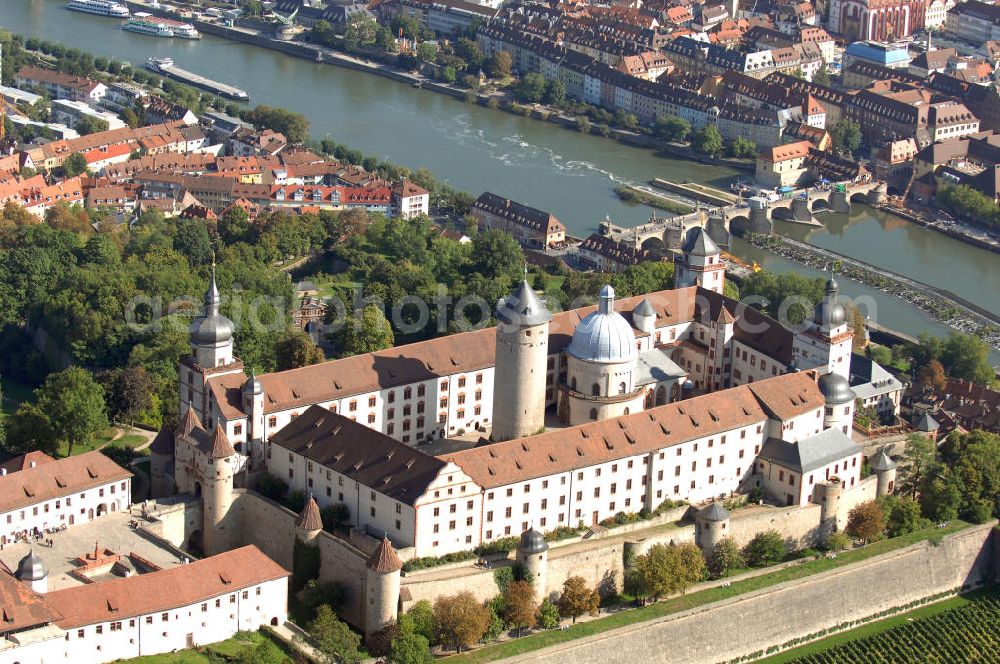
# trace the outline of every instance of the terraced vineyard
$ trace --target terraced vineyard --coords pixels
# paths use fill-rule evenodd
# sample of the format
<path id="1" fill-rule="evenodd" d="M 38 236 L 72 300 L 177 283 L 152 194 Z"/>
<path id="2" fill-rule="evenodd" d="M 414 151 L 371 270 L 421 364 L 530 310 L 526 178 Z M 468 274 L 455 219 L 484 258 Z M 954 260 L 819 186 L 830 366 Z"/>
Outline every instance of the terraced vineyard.
<path id="1" fill-rule="evenodd" d="M 839 645 L 822 652 L 791 660 L 796 664 L 968 664 L 997 662 L 1000 651 L 1000 598 L 990 597 L 978 600 L 961 607 L 895 627 L 867 637 Z"/>

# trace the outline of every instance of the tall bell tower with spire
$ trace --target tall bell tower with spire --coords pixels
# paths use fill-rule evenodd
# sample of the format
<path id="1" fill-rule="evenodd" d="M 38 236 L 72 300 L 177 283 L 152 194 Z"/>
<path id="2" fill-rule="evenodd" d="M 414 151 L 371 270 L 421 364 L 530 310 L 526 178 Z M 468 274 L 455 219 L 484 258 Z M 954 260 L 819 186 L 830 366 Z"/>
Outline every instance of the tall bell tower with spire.
<path id="1" fill-rule="evenodd" d="M 233 356 L 234 323 L 220 312 L 221 297 L 217 286 L 215 264 L 213 259 L 209 286 L 204 296 L 202 312 L 189 326 L 190 354 L 182 358 L 179 370 L 180 406 L 180 417 L 191 407 L 206 426 L 212 427 L 207 385 L 209 377 L 243 370 L 242 362 Z"/>

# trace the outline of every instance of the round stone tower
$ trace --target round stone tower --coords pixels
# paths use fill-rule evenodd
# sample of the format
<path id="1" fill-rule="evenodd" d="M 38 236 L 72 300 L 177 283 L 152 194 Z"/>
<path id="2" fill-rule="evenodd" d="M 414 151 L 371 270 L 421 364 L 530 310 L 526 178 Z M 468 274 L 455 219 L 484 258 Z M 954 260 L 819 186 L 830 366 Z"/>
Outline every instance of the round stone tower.
<path id="1" fill-rule="evenodd" d="M 544 303 L 525 280 L 521 282 L 512 294 L 498 303 L 496 314 L 498 320 L 495 365 L 491 440 L 496 441 L 510 440 L 532 435 L 545 427 L 546 384 L 549 326 L 552 317 Z"/>
<path id="2" fill-rule="evenodd" d="M 199 480 L 202 484 L 204 518 L 203 541 L 206 555 L 214 555 L 229 549 L 229 540 L 226 519 L 233 501 L 234 475 L 232 460 L 236 453 L 221 425 L 217 425 L 210 439 L 207 453 L 204 459 L 199 459 L 199 466 L 203 463 L 207 466 L 206 471 L 200 473 Z"/>
<path id="3" fill-rule="evenodd" d="M 838 478 L 832 476 L 829 480 L 821 482 L 816 485 L 816 496 L 821 508 L 820 519 L 820 530 L 824 538 L 837 530 L 839 504 L 843 490 L 842 484 Z"/>
<path id="4" fill-rule="evenodd" d="M 295 521 L 296 529 L 296 538 L 303 543 L 310 544 L 317 538 L 323 527 L 321 515 L 318 505 L 311 494 L 303 509 L 297 517 Z"/>
<path id="5" fill-rule="evenodd" d="M 43 593 L 47 592 L 47 581 L 49 573 L 47 568 L 41 558 L 31 548 L 28 554 L 19 561 L 14 577 L 29 586 L 32 590 L 38 593 Z"/>
<path id="6" fill-rule="evenodd" d="M 655 328 L 656 314 L 648 298 L 644 298 L 632 311 L 632 322 L 635 328 L 648 334 L 653 334 Z"/>
<path id="7" fill-rule="evenodd" d="M 885 449 L 881 449 L 870 461 L 871 470 L 876 474 L 877 480 L 876 496 L 879 497 L 893 493 L 895 481 L 897 465 L 888 454 Z"/>
<path id="8" fill-rule="evenodd" d="M 711 555 L 717 543 L 728 534 L 731 515 L 720 503 L 713 503 L 707 507 L 699 511 L 696 516 L 697 530 L 701 548 L 706 557 Z"/>
<path id="9" fill-rule="evenodd" d="M 549 547 L 542 534 L 533 528 L 529 528 L 521 534 L 520 540 L 516 552 L 516 563 L 525 571 L 531 574 L 536 604 L 540 604 L 547 595 L 546 589 L 547 581 L 547 556 Z"/>
<path id="10" fill-rule="evenodd" d="M 846 435 L 850 437 L 853 425 L 854 401 L 856 397 L 846 378 L 836 373 L 830 372 L 821 376 L 818 382 L 818 386 L 825 400 L 824 419 L 824 429 L 835 428 L 839 429 Z"/>
<path id="11" fill-rule="evenodd" d="M 397 620 L 402 563 L 388 538 L 384 537 L 368 559 L 366 576 L 365 631 L 366 636 L 370 636 L 386 625 Z"/>

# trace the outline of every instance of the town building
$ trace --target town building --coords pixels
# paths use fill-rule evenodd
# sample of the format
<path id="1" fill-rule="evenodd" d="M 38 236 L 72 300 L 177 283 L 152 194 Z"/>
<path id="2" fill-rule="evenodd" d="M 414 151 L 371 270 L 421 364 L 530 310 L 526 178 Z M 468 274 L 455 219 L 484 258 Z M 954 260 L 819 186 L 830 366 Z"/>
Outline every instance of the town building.
<path id="1" fill-rule="evenodd" d="M 119 129 L 127 126 L 116 114 L 97 110 L 92 106 L 84 102 L 65 99 L 56 99 L 51 102 L 51 112 L 53 120 L 75 129 L 82 120 L 87 117 L 107 123 L 107 129 Z"/>
<path id="2" fill-rule="evenodd" d="M 30 459 L 26 466 L 15 472 L 0 469 L 0 545 L 12 542 L 16 536 L 65 525 L 70 526 L 98 518 L 107 513 L 125 509 L 130 503 L 132 473 L 121 468 L 100 452 L 94 451 L 59 459 Z"/>
<path id="3" fill-rule="evenodd" d="M 101 100 L 108 90 L 106 85 L 94 80 L 30 66 L 21 68 L 15 75 L 15 87 L 40 89 L 52 99 L 64 99 L 96 104 Z"/>
<path id="4" fill-rule="evenodd" d="M 786 187 L 798 188 L 803 183 L 808 172 L 805 163 L 813 147 L 812 143 L 807 140 L 794 143 L 786 144 L 763 150 L 758 155 L 756 162 L 755 180 L 763 186 L 775 189 Z"/>
<path id="5" fill-rule="evenodd" d="M 525 248 L 544 249 L 563 243 L 566 239 L 566 228 L 554 215 L 516 202 L 489 192 L 483 192 L 471 207 L 470 213 L 476 220 L 481 230 L 494 229 L 510 234 Z"/>

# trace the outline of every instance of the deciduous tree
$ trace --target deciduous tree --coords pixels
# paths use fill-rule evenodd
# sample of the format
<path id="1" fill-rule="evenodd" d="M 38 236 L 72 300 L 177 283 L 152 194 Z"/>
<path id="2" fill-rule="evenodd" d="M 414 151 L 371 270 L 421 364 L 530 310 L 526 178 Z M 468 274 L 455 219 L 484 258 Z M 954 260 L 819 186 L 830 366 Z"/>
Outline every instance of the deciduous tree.
<path id="1" fill-rule="evenodd" d="M 67 442 L 69 455 L 72 455 L 74 446 L 95 432 L 108 427 L 108 422 L 103 388 L 95 382 L 90 373 L 83 368 L 72 366 L 62 371 L 49 375 L 44 384 L 35 393 L 39 410 L 47 416 L 57 437 Z"/>
<path id="2" fill-rule="evenodd" d="M 637 584 L 637 589 L 642 596 L 658 598 L 662 596 L 685 591 L 702 577 L 705 567 L 705 562 L 700 550 L 692 544 L 684 544 L 676 546 L 658 544 L 651 547 L 648 552 L 636 558 L 633 567 Z"/>
<path id="3" fill-rule="evenodd" d="M 775 564 L 782 561 L 787 553 L 785 541 L 781 534 L 774 529 L 756 534 L 743 549 L 743 555 L 748 565 L 755 567 L 761 567 Z"/>
<path id="4" fill-rule="evenodd" d="M 520 637 L 522 628 L 534 624 L 538 616 L 538 608 L 535 603 L 533 585 L 526 581 L 514 581 L 509 583 L 504 594 L 504 616 L 508 623 L 514 626 L 517 630 L 517 636 Z"/>
<path id="5" fill-rule="evenodd" d="M 390 664 L 432 664 L 436 660 L 430 650 L 429 642 L 424 636 L 414 633 L 407 633 L 399 636 L 392 642 L 387 659 Z"/>
<path id="6" fill-rule="evenodd" d="M 282 371 L 307 366 L 321 362 L 326 359 L 322 349 L 315 344 L 312 338 L 306 333 L 295 331 L 287 333 L 278 339 L 275 346 L 275 356 L 278 370 Z"/>
<path id="7" fill-rule="evenodd" d="M 907 438 L 898 468 L 897 486 L 902 493 L 906 494 L 915 499 L 920 488 L 925 483 L 927 475 L 935 468 L 935 445 L 933 441 L 924 435 L 912 434 Z"/>
<path id="8" fill-rule="evenodd" d="M 495 79 L 505 79 L 511 75 L 512 67 L 512 60 L 510 54 L 506 51 L 500 50 L 489 60 L 489 72 L 491 77 Z"/>
<path id="9" fill-rule="evenodd" d="M 392 346 L 394 342 L 394 336 L 391 325 L 385 317 L 380 308 L 374 305 L 368 305 L 363 310 L 359 318 L 348 317 L 345 321 L 339 336 L 341 340 L 341 346 L 346 354 L 360 354 L 378 351 Z"/>
<path id="10" fill-rule="evenodd" d="M 713 549 L 708 564 L 709 573 L 715 578 L 721 578 L 732 572 L 746 567 L 746 562 L 738 546 L 732 537 L 724 537 L 717 542 Z"/>
<path id="11" fill-rule="evenodd" d="M 344 664 L 357 664 L 363 660 L 359 650 L 361 643 L 361 638 L 336 616 L 331 608 L 326 605 L 322 605 L 317 609 L 316 618 L 309 624 L 308 631 L 320 651 L 334 661 Z"/>
<path id="12" fill-rule="evenodd" d="M 600 598 L 596 590 L 588 587 L 584 578 L 580 576 L 570 576 L 564 582 L 562 592 L 558 600 L 558 606 L 560 615 L 571 618 L 574 624 L 579 616 L 595 613 L 599 606 Z"/>
<path id="13" fill-rule="evenodd" d="M 880 539 L 885 531 L 885 515 L 880 505 L 875 501 L 868 501 L 858 505 L 851 509 L 848 515 L 848 521 L 845 532 L 855 539 L 859 540 L 864 544 Z"/>
<path id="14" fill-rule="evenodd" d="M 465 590 L 455 595 L 438 597 L 433 608 L 435 631 L 441 642 L 449 644 L 459 652 L 464 648 L 470 647 L 480 640 L 486 632 L 490 619 L 490 611 L 475 599 L 471 592 Z"/>
<path id="15" fill-rule="evenodd" d="M 692 147 L 696 152 L 711 156 L 719 155 L 724 150 L 724 143 L 721 135 L 714 125 L 707 125 L 702 129 L 695 132 L 692 137 Z"/>

